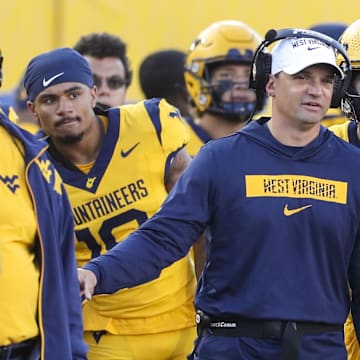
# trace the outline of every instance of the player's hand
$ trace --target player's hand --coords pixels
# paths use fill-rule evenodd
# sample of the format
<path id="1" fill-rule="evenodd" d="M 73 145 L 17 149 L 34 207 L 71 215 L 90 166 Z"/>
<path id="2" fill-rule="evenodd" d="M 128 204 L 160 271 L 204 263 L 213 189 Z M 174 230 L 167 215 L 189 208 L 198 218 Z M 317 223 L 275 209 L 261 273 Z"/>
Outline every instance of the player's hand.
<path id="1" fill-rule="evenodd" d="M 90 300 L 94 291 L 95 287 L 97 283 L 97 279 L 94 273 L 89 270 L 81 269 L 83 268 L 78 268 L 77 270 L 78 274 L 78 278 L 80 286 L 80 295 L 85 297 L 88 300 Z"/>

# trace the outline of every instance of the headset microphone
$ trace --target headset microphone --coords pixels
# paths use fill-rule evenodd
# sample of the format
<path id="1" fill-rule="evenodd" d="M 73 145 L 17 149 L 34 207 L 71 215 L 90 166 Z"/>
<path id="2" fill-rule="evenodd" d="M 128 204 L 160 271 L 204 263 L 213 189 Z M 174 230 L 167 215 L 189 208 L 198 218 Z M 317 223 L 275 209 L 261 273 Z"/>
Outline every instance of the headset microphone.
<path id="1" fill-rule="evenodd" d="M 265 36 L 265 41 L 269 42 L 273 42 L 274 40 L 277 36 L 277 31 L 273 29 L 268 30 Z"/>

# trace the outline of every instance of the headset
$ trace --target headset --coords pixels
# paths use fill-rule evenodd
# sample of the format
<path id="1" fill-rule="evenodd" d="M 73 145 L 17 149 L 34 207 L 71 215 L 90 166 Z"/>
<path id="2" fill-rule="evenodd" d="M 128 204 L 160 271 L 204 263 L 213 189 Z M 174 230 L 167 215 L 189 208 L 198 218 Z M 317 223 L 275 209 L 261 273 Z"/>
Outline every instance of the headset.
<path id="1" fill-rule="evenodd" d="M 335 76 L 333 94 L 330 106 L 332 108 L 336 108 L 340 106 L 340 102 L 348 87 L 351 79 L 351 62 L 344 47 L 338 42 L 332 38 L 324 34 L 315 31 L 304 29 L 290 29 L 269 30 L 266 34 L 265 39 L 256 50 L 251 65 L 251 70 L 249 83 L 249 87 L 256 90 L 257 98 L 261 98 L 267 94 L 265 88 L 271 72 L 271 54 L 264 51 L 264 49 L 274 42 L 287 38 L 314 38 L 332 47 L 339 54 L 343 57 L 345 61 L 341 66 L 344 74 L 343 78 L 336 74 Z"/>

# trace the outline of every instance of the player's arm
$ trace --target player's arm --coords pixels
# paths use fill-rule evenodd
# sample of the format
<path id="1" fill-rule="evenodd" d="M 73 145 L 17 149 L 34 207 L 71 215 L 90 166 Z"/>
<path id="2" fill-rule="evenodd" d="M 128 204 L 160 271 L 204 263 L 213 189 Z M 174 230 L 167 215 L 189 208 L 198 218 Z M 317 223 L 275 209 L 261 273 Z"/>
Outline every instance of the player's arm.
<path id="1" fill-rule="evenodd" d="M 191 157 L 184 148 L 182 149 L 176 153 L 175 157 L 171 160 L 170 164 L 170 168 L 165 177 L 165 185 L 167 192 L 171 192 L 170 191 L 180 176 L 189 164 L 191 161 Z"/>

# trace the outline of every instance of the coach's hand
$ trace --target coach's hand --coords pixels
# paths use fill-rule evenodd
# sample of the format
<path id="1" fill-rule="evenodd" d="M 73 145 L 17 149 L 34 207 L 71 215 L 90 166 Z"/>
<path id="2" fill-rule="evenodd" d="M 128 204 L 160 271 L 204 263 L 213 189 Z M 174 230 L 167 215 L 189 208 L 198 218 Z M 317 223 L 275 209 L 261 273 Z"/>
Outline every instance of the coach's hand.
<path id="1" fill-rule="evenodd" d="M 90 300 L 94 291 L 95 287 L 97 283 L 97 279 L 94 273 L 89 270 L 81 269 L 83 268 L 78 268 L 77 270 L 78 274 L 78 278 L 80 286 L 80 295 L 85 297 L 88 300 Z"/>

